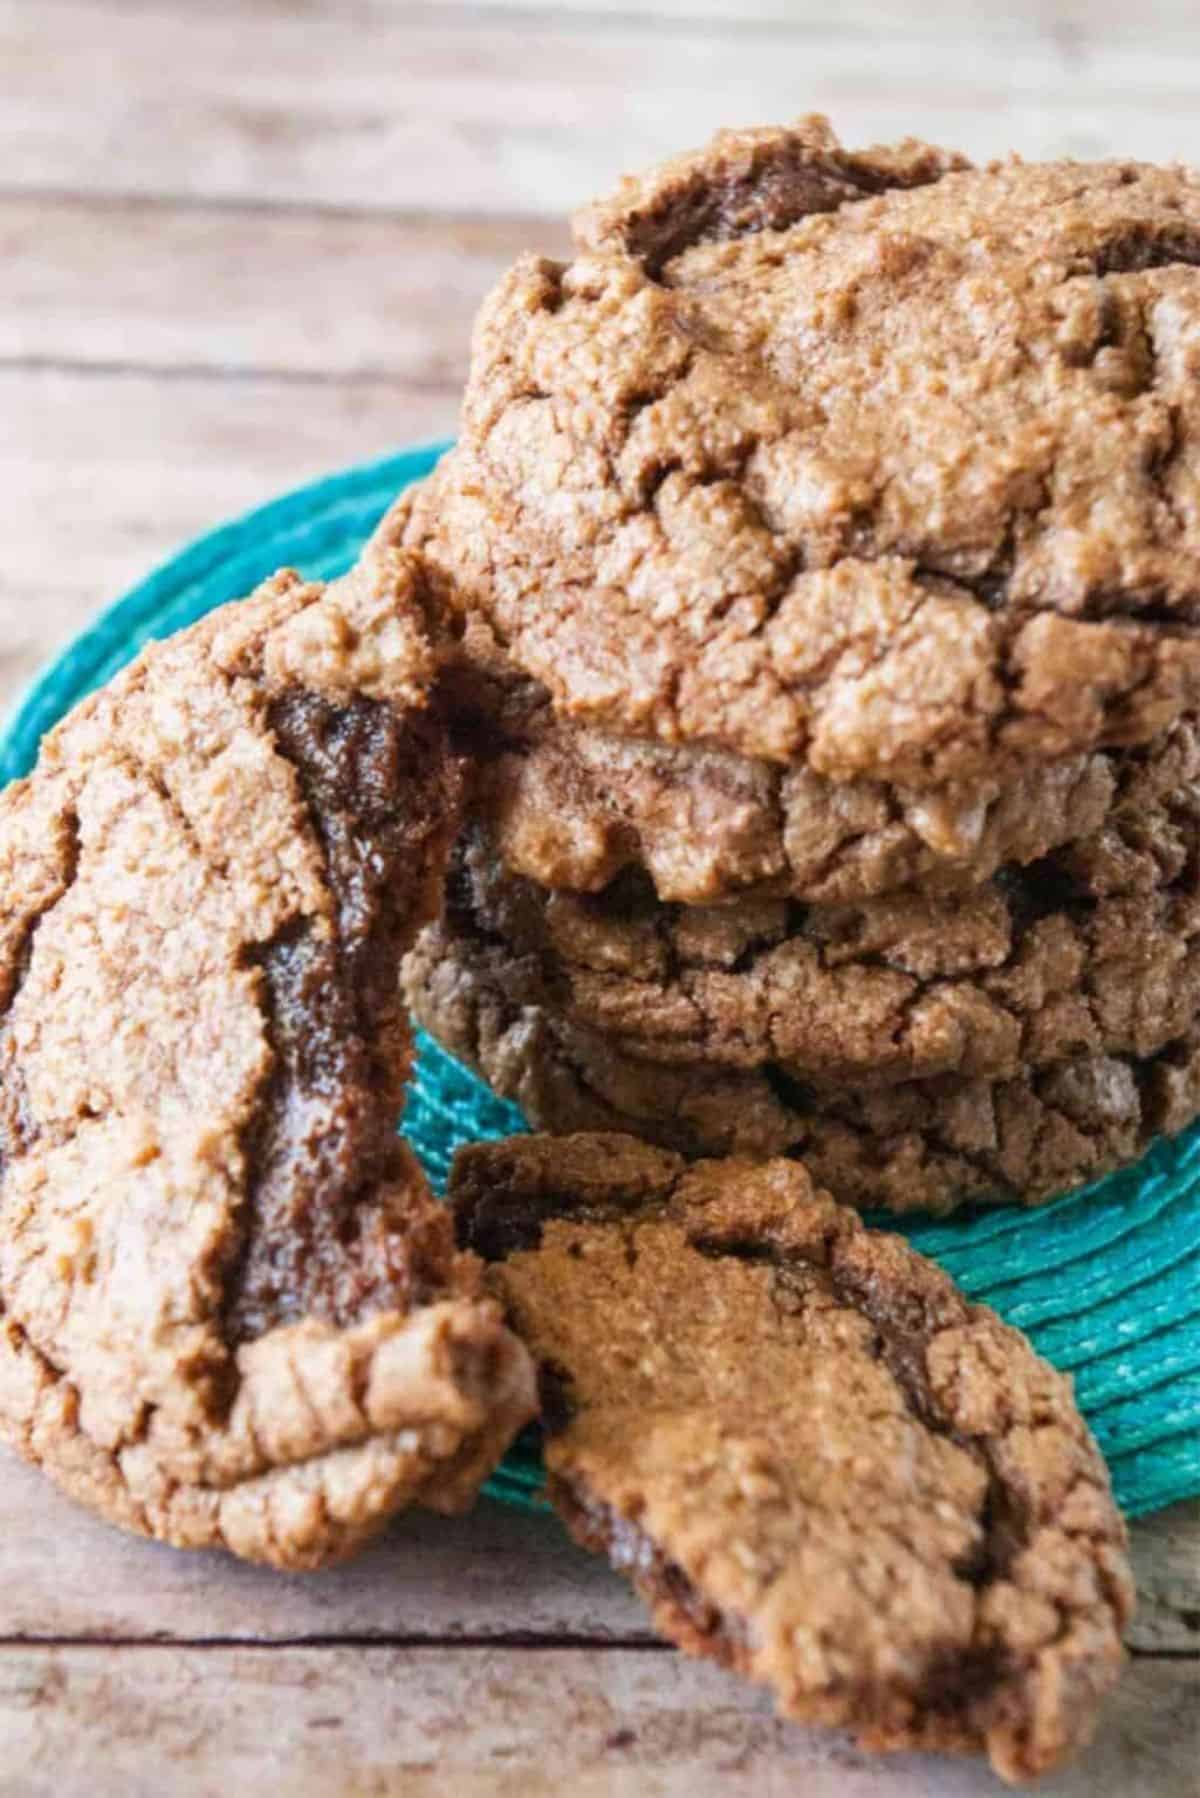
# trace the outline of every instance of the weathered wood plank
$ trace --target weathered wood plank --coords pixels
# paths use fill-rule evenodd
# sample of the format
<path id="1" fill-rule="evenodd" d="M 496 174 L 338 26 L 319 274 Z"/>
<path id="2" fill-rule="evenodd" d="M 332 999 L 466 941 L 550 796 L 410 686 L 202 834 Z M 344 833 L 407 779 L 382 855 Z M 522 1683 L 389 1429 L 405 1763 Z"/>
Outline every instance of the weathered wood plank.
<path id="1" fill-rule="evenodd" d="M 36 667 L 121 591 L 194 535 L 305 480 L 400 446 L 452 433 L 457 411 L 457 388 L 435 385 L 426 391 L 392 380 L 315 384 L 268 378 L 223 381 L 45 370 L 0 369 L 0 490 L 4 495 L 4 552 L 0 559 L 0 709 L 5 708 Z"/>
<path id="2" fill-rule="evenodd" d="M 109 202 L 0 198 L 0 362 L 32 360 L 227 373 L 263 372 L 408 381 L 419 387 L 455 387 L 465 376 L 472 319 L 481 298 L 522 249 L 551 253 L 567 247 L 566 223 L 533 219 L 407 218 L 165 205 L 135 200 Z"/>
<path id="3" fill-rule="evenodd" d="M 1200 1501 L 1189 1501 L 1140 1520 L 1131 1529 L 1131 1544 L 1139 1596 L 1138 1613 L 1128 1638 L 1131 1644 L 1146 1651 L 1165 1650 L 1200 1653 Z"/>
<path id="4" fill-rule="evenodd" d="M 1118 0 L 1008 0 L 1002 9 L 985 0 L 927 0 L 919 7 L 900 5 L 897 0 L 846 0 L 833 17 L 821 0 L 649 0 L 634 7 L 630 0 L 348 0 L 306 0 L 306 16 L 350 15 L 359 26 L 394 19 L 459 27 L 469 26 L 488 13 L 513 14 L 535 31 L 588 21 L 636 22 L 640 29 L 667 31 L 702 23 L 736 23 L 742 30 L 765 26 L 818 35 L 836 31 L 886 28 L 893 38 L 938 36 L 943 39 L 983 33 L 989 36 L 1035 31 L 1051 34 L 1072 27 L 1131 37 L 1160 36 L 1195 22 L 1188 0 L 1151 0 L 1135 15 Z M 296 10 L 294 0 L 209 0 L 210 8 L 275 15 Z M 127 12 L 159 11 L 171 0 L 102 0 L 105 5 Z"/>
<path id="5" fill-rule="evenodd" d="M 1009 0 L 1001 10 L 988 0 L 922 0 L 921 6 L 898 6 L 895 0 L 850 0 L 836 8 L 838 30 L 886 28 L 890 36 L 953 36 L 966 31 L 984 31 L 990 36 L 1005 36 L 1037 29 L 1047 33 L 1075 29 L 1127 37 L 1152 35 L 1159 41 L 1165 33 L 1186 31 L 1196 22 L 1192 0 L 1152 0 L 1136 13 L 1119 0 Z M 830 8 L 818 0 L 652 0 L 637 8 L 644 22 L 653 19 L 664 25 L 703 20 L 737 21 L 742 27 L 757 24 L 784 25 L 801 30 L 829 30 Z M 566 11 L 585 16 L 628 15 L 631 0 L 557 0 L 554 7 L 538 8 L 552 15 Z M 472 4 L 487 11 L 530 13 L 527 0 L 472 0 Z M 399 8 L 406 0 L 375 0 Z"/>
<path id="6" fill-rule="evenodd" d="M 0 1587 L 0 1638 L 100 1638 L 118 1640 L 225 1638 L 253 1641 L 387 1637 L 452 1642 L 465 1636 L 651 1640 L 641 1605 L 603 1562 L 574 1548 L 553 1518 L 524 1515 L 485 1501 L 470 1518 L 447 1520 L 416 1514 L 401 1519 L 362 1558 L 317 1577 L 284 1577 L 214 1554 L 184 1554 L 116 1532 L 65 1499 L 35 1472 L 4 1454 L 0 1459 L 0 1539 L 5 1543 L 5 1577 Z M 1141 1607 L 1128 1639 L 1136 1649 L 1200 1654 L 1200 1504 L 1182 1505 L 1133 1526 L 1132 1543 Z"/>
<path id="7" fill-rule="evenodd" d="M 357 1560 L 315 1576 L 284 1576 L 213 1553 L 184 1553 L 111 1529 L 51 1488 L 36 1471 L 0 1450 L 0 1539 L 4 1544 L 4 1577 L 0 1585 L 0 1637 L 139 1639 L 233 1638 L 254 1641 L 386 1636 L 430 1640 L 521 1635 L 651 1640 L 640 1604 L 602 1561 L 575 1548 L 553 1517 L 530 1516 L 484 1500 L 468 1518 L 449 1520 L 415 1512 L 402 1518 Z"/>
<path id="8" fill-rule="evenodd" d="M 909 1755 L 873 1760 L 833 1733 L 780 1724 L 765 1701 L 715 1670 L 669 1653 L 630 1649 L 524 1652 L 498 1648 L 447 1651 L 364 1649 L 106 1649 L 76 1648 L 0 1651 L 1 1791 L 29 1798 L 92 1798 L 102 1768 L 103 1789 L 131 1798 L 260 1790 L 304 1798 L 432 1798 L 519 1793 L 527 1797 L 691 1798 L 699 1789 L 744 1798 L 964 1798 L 996 1794 L 1000 1785 L 980 1764 Z M 1096 1744 L 1076 1767 L 1037 1788 L 1052 1798 L 1195 1798 L 1200 1666 L 1162 1661 L 1135 1664 L 1112 1703 Z"/>
<path id="9" fill-rule="evenodd" d="M 829 109 L 848 140 L 869 141 L 921 128 L 982 156 L 1019 146 L 1027 155 L 1125 153 L 1200 159 L 1194 100 L 1200 68 L 1200 40 L 1193 31 L 1159 44 L 1150 31 L 1117 38 L 1091 25 L 988 37 L 974 20 L 937 34 L 839 29 L 806 8 L 799 21 L 744 30 L 738 20 L 679 21 L 670 29 L 637 17 L 540 16 L 385 7 L 177 6 L 74 0 L 36 6 L 5 0 L 0 5 L 0 59 L 6 103 L 0 111 L 0 168 L 6 188 L 173 193 L 240 200 L 558 214 L 631 168 L 705 137 L 716 125 L 786 117 L 812 106 Z"/>

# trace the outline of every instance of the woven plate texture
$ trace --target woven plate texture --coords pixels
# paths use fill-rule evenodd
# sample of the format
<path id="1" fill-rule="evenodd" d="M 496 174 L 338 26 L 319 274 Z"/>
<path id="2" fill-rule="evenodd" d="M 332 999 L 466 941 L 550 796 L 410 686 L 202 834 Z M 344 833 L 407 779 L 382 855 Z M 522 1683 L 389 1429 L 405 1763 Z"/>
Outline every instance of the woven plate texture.
<path id="1" fill-rule="evenodd" d="M 1200 1124 L 1172 1141 L 1159 1142 L 1139 1165 L 1030 1212 L 1008 1207 L 968 1213 L 949 1220 L 909 1219 L 898 1226 L 914 1245 L 941 1263 L 967 1292 L 1027 1332 L 1040 1352 L 1074 1377 L 1078 1399 L 1110 1464 L 1118 1502 L 1132 1516 L 1200 1492 Z M 445 444 L 406 451 L 304 487 L 198 540 L 101 615 L 35 682 L 0 739 L 0 785 L 29 771 L 42 733 L 88 692 L 105 681 L 145 643 L 179 629 L 218 604 L 243 596 L 280 565 L 293 565 L 309 577 L 330 577 L 345 569 L 397 490 L 428 473 Z M 517 1108 L 496 1098 L 468 1071 L 421 1035 L 404 1129 L 440 1192 L 455 1148 L 466 1142 L 526 1129 Z M 522 1437 L 488 1487 L 493 1496 L 527 1508 L 543 1506 L 537 1440 Z"/>

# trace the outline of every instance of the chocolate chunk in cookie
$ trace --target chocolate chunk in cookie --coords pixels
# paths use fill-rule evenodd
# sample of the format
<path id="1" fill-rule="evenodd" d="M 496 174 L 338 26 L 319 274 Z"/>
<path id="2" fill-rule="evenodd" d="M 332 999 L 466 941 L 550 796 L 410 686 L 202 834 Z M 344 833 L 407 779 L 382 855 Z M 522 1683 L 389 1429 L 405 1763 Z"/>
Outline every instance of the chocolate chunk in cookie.
<path id="1" fill-rule="evenodd" d="M 288 573 L 144 655 L 49 735 L 34 775 L 0 795 L 0 1429 L 11 1444 L 105 1517 L 180 1545 L 217 1545 L 285 1567 L 312 1567 L 349 1552 L 410 1501 L 450 1510 L 466 1505 L 532 1407 L 531 1370 L 395 1128 L 411 1051 L 398 962 L 439 898 L 462 783 L 429 691 L 439 661 L 420 572 L 412 559 L 388 553 L 325 590 Z"/>
<path id="2" fill-rule="evenodd" d="M 1070 1385 L 989 1310 L 968 1303 L 947 1276 L 897 1238 L 873 1233 L 818 1190 L 797 1163 L 682 1162 L 626 1137 L 585 1136 L 476 1145 L 459 1152 L 451 1184 L 461 1241 L 490 1262 L 489 1281 L 541 1366 L 549 1494 L 576 1538 L 629 1576 L 661 1631 L 684 1648 L 770 1686 L 785 1716 L 851 1728 L 868 1748 L 982 1749 L 1003 1778 L 1023 1781 L 1059 1764 L 1090 1739 L 1099 1705 L 1120 1674 L 1122 1628 L 1133 1606 L 1124 1535 L 1101 1457 L 1073 1401 Z"/>
<path id="3" fill-rule="evenodd" d="M 626 1131 L 688 1155 L 801 1155 L 839 1201 L 864 1208 L 947 1213 L 969 1202 L 1036 1204 L 1137 1160 L 1157 1136 L 1176 1133 L 1200 1115 L 1200 1035 L 1193 1031 L 1147 1058 L 1089 1054 L 1003 1080 L 970 1079 L 953 1075 L 863 1091 L 801 1082 L 773 1064 L 747 1070 L 704 1063 L 665 1065 L 622 1053 L 605 1034 L 578 1025 L 547 999 L 540 961 L 462 930 L 449 919 L 425 928 L 405 963 L 405 981 L 414 1016 L 446 1049 L 475 1070 L 500 1095 L 517 1103 L 534 1128 L 552 1131 Z"/>
<path id="4" fill-rule="evenodd" d="M 855 901 L 916 885 L 927 891 L 963 891 L 991 877 L 1002 864 L 1025 864 L 1101 826 L 1116 794 L 1111 755 L 1101 752 L 1059 760 L 1013 781 L 920 791 L 872 779 L 838 783 L 802 767 L 788 769 L 714 748 L 663 745 L 552 720 L 523 744 L 505 745 L 484 763 L 479 810 L 494 826 L 501 856 L 509 867 L 551 888 L 594 893 L 627 869 L 644 869 L 662 901 L 702 905 L 739 897 L 780 896 L 820 903 Z"/>
<path id="5" fill-rule="evenodd" d="M 820 119 L 791 127 L 732 133 L 630 185 L 577 221 L 573 262 L 523 257 L 486 302 L 477 326 L 460 443 L 442 465 L 427 551 L 458 607 L 485 617 L 516 664 L 544 684 L 559 715 L 667 744 L 699 744 L 844 780 L 877 779 L 919 788 L 992 780 L 1057 758 L 1147 740 L 1200 700 L 1200 363 L 1200 181 L 1186 170 L 1131 163 L 1002 163 L 980 170 L 920 144 L 848 153 Z"/>
<path id="6" fill-rule="evenodd" d="M 710 747 L 656 743 L 558 719 L 545 687 L 514 668 L 479 615 L 471 616 L 447 675 L 458 732 L 477 762 L 475 808 L 493 830 L 505 865 L 549 888 L 595 893 L 627 869 L 643 868 L 663 902 L 702 904 L 743 896 L 793 897 L 813 902 L 849 902 L 916 885 L 927 891 L 967 891 L 1007 864 L 1024 865 L 1101 828 L 1109 816 L 1149 798 L 1128 792 L 1153 767 L 1157 793 L 1200 776 L 1200 748 L 1190 719 L 1139 751 L 1099 752 L 1057 760 L 1004 781 L 985 777 L 964 785 L 918 790 L 876 779 L 837 783 L 802 767 L 789 768 Z M 438 505 L 435 480 L 401 494 L 380 528 L 380 541 L 425 542 Z"/>

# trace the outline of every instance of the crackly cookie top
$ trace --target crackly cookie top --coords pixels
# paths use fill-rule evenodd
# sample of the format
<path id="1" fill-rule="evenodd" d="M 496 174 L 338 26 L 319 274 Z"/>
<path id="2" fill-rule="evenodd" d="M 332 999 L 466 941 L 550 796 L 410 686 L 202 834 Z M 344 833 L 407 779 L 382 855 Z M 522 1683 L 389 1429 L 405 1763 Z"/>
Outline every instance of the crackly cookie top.
<path id="1" fill-rule="evenodd" d="M 0 796 L 0 1420 L 8 1439 L 107 1516 L 179 1543 L 216 1543 L 284 1565 L 309 1566 L 346 1552 L 410 1498 L 447 1506 L 465 1502 L 528 1408 L 527 1365 L 461 1256 L 412 1156 L 395 1134 L 411 1044 L 397 973 L 400 955 L 436 907 L 460 780 L 428 693 L 438 660 L 417 565 L 387 553 L 326 590 L 287 573 L 143 656 L 50 734 L 35 773 Z"/>
<path id="2" fill-rule="evenodd" d="M 1100 1701 L 1117 1677 L 1133 1589 L 1104 1465 L 1063 1379 L 989 1310 L 968 1304 L 947 1276 L 897 1238 L 870 1232 L 818 1190 L 798 1163 L 683 1162 L 626 1137 L 586 1136 L 476 1145 L 459 1154 L 451 1183 L 461 1239 L 491 1263 L 489 1280 L 541 1365 L 549 1493 L 582 1543 L 608 1554 L 650 1604 L 656 1625 L 681 1645 L 771 1685 L 785 1714 L 854 1728 L 870 1746 L 984 1748 L 1005 1778 L 1028 1778 L 1063 1760 L 1089 1738 Z"/>
<path id="3" fill-rule="evenodd" d="M 708 148 L 627 185 L 576 222 L 577 256 L 568 265 L 526 256 L 486 302 L 477 325 L 460 445 L 441 468 L 437 508 L 415 522 L 458 605 L 485 614 L 516 661 L 545 683 L 561 713 L 666 742 L 699 741 L 838 778 L 878 777 L 931 785 L 1151 736 L 1200 694 L 1200 350 L 1200 184 L 1190 171 L 1128 163 L 1001 164 L 980 171 L 920 144 L 851 154 L 818 119 L 787 128 L 720 134 Z"/>

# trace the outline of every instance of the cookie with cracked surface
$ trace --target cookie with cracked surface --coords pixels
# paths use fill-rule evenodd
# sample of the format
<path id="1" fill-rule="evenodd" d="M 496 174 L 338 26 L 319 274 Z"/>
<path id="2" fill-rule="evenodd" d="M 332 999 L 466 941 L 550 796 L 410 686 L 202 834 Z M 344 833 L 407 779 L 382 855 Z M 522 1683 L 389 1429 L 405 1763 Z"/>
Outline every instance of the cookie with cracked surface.
<path id="1" fill-rule="evenodd" d="M 531 1409 L 531 1369 L 396 1130 L 411 1040 L 396 969 L 402 952 L 437 906 L 461 779 L 428 693 L 439 661 L 417 564 L 393 554 L 325 589 L 287 573 L 144 655 L 47 737 L 35 773 L 0 796 L 0 1434 L 73 1494 L 115 1522 L 183 1546 L 218 1546 L 283 1567 L 310 1568 L 351 1552 L 404 1504 L 462 1509 Z"/>
<path id="2" fill-rule="evenodd" d="M 480 820 L 468 826 L 451 855 L 446 912 L 452 929 L 499 943 L 541 962 L 546 1000 L 582 1026 L 603 1033 L 616 1050 L 650 1061 L 753 1067 L 772 1062 L 793 1078 L 862 1088 L 955 1073 L 975 1078 L 1006 1078 L 1084 1054 L 1115 1053 L 1145 1058 L 1191 1029 L 1200 1013 L 1200 908 L 1195 879 L 1200 836 L 1200 791 L 1194 782 L 1118 819 L 1111 829 L 1024 869 L 1008 867 L 973 892 L 947 896 L 907 891 L 847 905 L 801 906 L 782 899 L 747 899 L 710 907 L 664 906 L 643 875 L 631 872 L 594 897 L 550 892 L 501 868 L 492 834 Z"/>
<path id="3" fill-rule="evenodd" d="M 485 617 L 517 664 L 545 684 L 560 715 L 668 743 L 699 743 L 841 779 L 885 779 L 916 788 L 974 781 L 1100 747 L 1146 741 L 1200 700 L 1200 180 L 1189 171 L 1124 162 L 968 165 L 917 143 L 854 153 L 842 148 L 822 119 L 790 127 L 720 134 L 708 148 L 664 166 L 576 220 L 573 262 L 524 257 L 486 301 L 477 325 L 460 442 L 441 467 L 427 551 L 455 604 Z"/>
<path id="4" fill-rule="evenodd" d="M 1008 778 L 921 789 L 881 780 L 833 781 L 805 767 L 786 767 L 712 747 L 657 743 L 559 719 L 545 687 L 514 667 L 479 614 L 468 615 L 445 677 L 458 738 L 474 762 L 473 810 L 488 821 L 507 867 L 551 889 L 596 893 L 626 869 L 642 868 L 666 903 L 707 904 L 738 897 L 794 897 L 814 903 L 850 902 L 905 888 L 952 892 L 974 888 L 1007 863 L 1027 864 L 1127 813 L 1197 780 L 1200 752 L 1195 722 L 1188 716 L 1141 747 L 1061 758 Z M 438 514 L 437 474 L 399 495 L 375 534 L 380 544 L 426 548 Z"/>
<path id="5" fill-rule="evenodd" d="M 869 1749 L 983 1750 L 1001 1777 L 1018 1783 L 1060 1764 L 1089 1741 L 1102 1699 L 1117 1681 L 1133 1594 L 1123 1529 L 1100 1454 L 1074 1403 L 1070 1384 L 989 1309 L 969 1304 L 946 1275 L 896 1237 L 868 1231 L 793 1162 L 683 1161 L 628 1138 L 598 1135 L 479 1144 L 459 1152 L 450 1184 L 461 1241 L 489 1262 L 489 1282 L 542 1367 L 547 1491 L 576 1539 L 628 1575 L 664 1636 L 772 1688 L 785 1716 L 852 1729 Z"/>
<path id="6" fill-rule="evenodd" d="M 661 745 L 555 720 L 523 746 L 506 746 L 483 762 L 478 809 L 494 826 L 501 855 L 509 868 L 550 888 L 595 893 L 627 869 L 644 869 L 661 901 L 696 905 L 770 895 L 819 903 L 850 902 L 917 885 L 926 890 L 961 891 L 989 878 L 1005 863 L 1025 864 L 1101 826 L 1115 795 L 1112 756 L 1102 752 L 1059 760 L 1013 781 L 923 792 L 871 779 L 837 783 L 804 767 L 787 769 L 715 748 Z"/>
<path id="7" fill-rule="evenodd" d="M 1196 732 L 1189 719 L 1139 751 L 1106 752 L 1063 758 L 1004 782 L 982 778 L 964 786 L 917 790 L 879 780 L 832 781 L 804 767 L 786 767 L 706 746 L 661 744 L 557 718 L 546 689 L 511 663 L 480 616 L 472 615 L 446 675 L 457 730 L 475 762 L 475 810 L 489 821 L 507 866 L 549 888 L 595 893 L 628 868 L 644 868 L 662 901 L 701 905 L 744 895 L 793 897 L 813 902 L 847 902 L 919 884 L 924 890 L 960 890 L 977 885 L 1006 863 L 1025 864 L 1100 828 L 1110 812 L 1128 804 L 1130 770 L 1153 762 L 1161 789 L 1197 778 Z M 426 543 L 437 508 L 436 477 L 400 495 L 378 529 L 377 542 Z"/>
<path id="8" fill-rule="evenodd" d="M 1008 1080 L 973 1080 L 954 1075 L 863 1091 L 800 1084 L 773 1065 L 745 1071 L 708 1064 L 664 1065 L 624 1054 L 602 1033 L 576 1025 L 548 1002 L 537 958 L 515 956 L 507 946 L 457 934 L 449 921 L 427 926 L 405 961 L 405 984 L 414 1017 L 446 1050 L 473 1069 L 496 1093 L 517 1103 L 533 1128 L 564 1134 L 577 1131 L 625 1131 L 688 1156 L 799 1154 L 838 1200 L 861 1208 L 946 1214 L 967 1203 L 1039 1203 L 1137 1160 L 1155 1138 L 1180 1132 L 1200 1114 L 1200 1033 L 1191 1033 L 1144 1061 L 1122 1056 L 1087 1055 Z"/>

